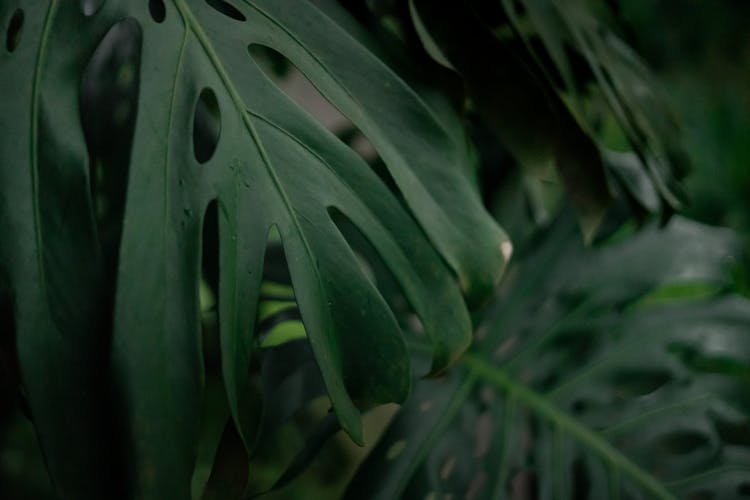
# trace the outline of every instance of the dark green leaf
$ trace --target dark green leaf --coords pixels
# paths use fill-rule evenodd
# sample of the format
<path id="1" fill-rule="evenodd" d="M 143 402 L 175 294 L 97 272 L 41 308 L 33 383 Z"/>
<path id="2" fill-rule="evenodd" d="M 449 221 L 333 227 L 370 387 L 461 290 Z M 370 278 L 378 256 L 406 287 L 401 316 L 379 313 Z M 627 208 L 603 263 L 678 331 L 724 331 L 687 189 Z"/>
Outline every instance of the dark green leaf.
<path id="1" fill-rule="evenodd" d="M 750 469 L 750 401 L 747 390 L 750 385 L 750 302 L 741 297 L 716 295 L 727 282 L 725 274 L 728 257 L 736 252 L 737 240 L 727 231 L 706 227 L 675 217 L 665 229 L 650 228 L 623 241 L 614 240 L 598 248 L 584 249 L 575 237 L 570 217 L 557 220 L 510 273 L 495 302 L 477 330 L 478 344 L 445 379 L 420 383 L 351 484 L 347 495 L 354 499 L 367 492 L 368 498 L 423 497 L 430 494 L 472 498 L 526 497 L 535 493 L 542 498 L 694 498 L 707 493 L 720 498 L 740 498 Z M 686 286 L 705 285 L 714 292 L 683 293 Z M 657 288 L 662 290 L 658 301 L 641 299 Z"/>
<path id="2" fill-rule="evenodd" d="M 503 271 L 507 238 L 486 213 L 466 172 L 471 157 L 463 137 L 456 140 L 414 91 L 344 29 L 308 2 L 244 1 L 111 2 L 3 2 L 0 19 L 17 24 L 0 57 L 1 89 L 9 102 L 1 117 L 2 184 L 0 262 L 13 298 L 21 363 L 35 421 L 52 474 L 65 498 L 106 497 L 108 437 L 102 406 L 110 325 L 117 407 L 125 449 L 128 494 L 141 498 L 186 497 L 196 455 L 204 381 L 199 329 L 201 239 L 208 205 L 215 200 L 218 223 L 218 311 L 224 384 L 231 413 L 246 445 L 254 431 L 244 400 L 251 352 L 258 347 L 254 332 L 267 236 L 272 226 L 278 228 L 307 336 L 341 425 L 358 442 L 362 437 L 358 405 L 404 400 L 409 390 L 409 358 L 394 315 L 331 218 L 334 207 L 361 231 L 396 277 L 434 344 L 433 373 L 446 369 L 470 343 L 470 322 L 461 291 L 475 304 L 487 296 Z M 284 55 L 369 138 L 404 198 L 401 202 L 362 159 L 284 95 L 263 73 L 247 50 L 253 44 L 270 47 Z M 120 184 L 122 203 L 100 217 L 89 185 L 104 170 L 106 186 Z M 103 159 L 101 119 L 122 125 L 114 131 L 132 136 L 132 149 Z M 87 102 L 92 75 L 115 75 L 115 82 L 104 84 L 101 101 Z M 106 219 L 118 229 L 112 237 L 97 234 L 97 223 Z M 96 115 L 103 108 L 92 103 L 110 103 L 111 117 Z M 100 59 L 117 67 L 110 73 L 93 63 Z"/>
<path id="3" fill-rule="evenodd" d="M 70 30 L 84 20 L 76 2 L 9 2 L 0 4 L 0 25 L 13 31 L 0 54 L 0 91 L 4 97 L 0 123 L 0 274 L 7 277 L 13 304 L 18 355 L 31 413 L 54 483 L 64 498 L 98 498 L 116 496 L 117 485 L 111 475 L 117 450 L 107 408 L 107 324 L 110 296 L 103 292 L 104 268 L 96 228 L 86 160 L 87 149 L 79 117 L 79 84 L 97 43 L 109 33 L 127 32 L 137 46 L 141 30 L 129 20 L 93 26 L 82 32 L 76 29 L 77 50 L 70 50 Z"/>

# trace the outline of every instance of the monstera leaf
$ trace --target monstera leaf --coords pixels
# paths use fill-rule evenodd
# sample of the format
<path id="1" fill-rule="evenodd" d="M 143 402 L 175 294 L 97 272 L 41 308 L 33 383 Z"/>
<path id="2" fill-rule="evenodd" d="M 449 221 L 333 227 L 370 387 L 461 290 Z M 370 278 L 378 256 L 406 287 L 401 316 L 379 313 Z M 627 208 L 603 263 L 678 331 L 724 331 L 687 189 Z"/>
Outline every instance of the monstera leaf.
<path id="1" fill-rule="evenodd" d="M 395 276 L 433 343 L 432 372 L 442 372 L 469 344 L 471 327 L 461 291 L 474 304 L 486 297 L 501 274 L 510 247 L 505 235 L 485 212 L 465 170 L 471 159 L 465 142 L 379 59 L 311 3 L 267 0 L 147 0 L 2 1 L 0 13 L 6 44 L 0 56 L 0 87 L 3 97 L 0 142 L 0 277 L 11 293 L 23 380 L 33 418 L 53 478 L 64 498 L 104 498 L 109 459 L 122 444 L 132 497 L 145 498 L 186 498 L 195 459 L 203 381 L 199 326 L 199 286 L 204 225 L 218 225 L 218 250 L 218 311 L 223 379 L 230 409 L 243 440 L 251 435 L 245 391 L 267 236 L 271 227 L 278 228 L 307 336 L 340 423 L 355 441 L 362 441 L 358 405 L 404 400 L 409 390 L 409 357 L 394 316 L 331 217 L 345 218 L 363 234 Z M 374 145 L 396 186 L 394 191 L 359 157 L 284 94 L 261 70 L 251 55 L 256 46 L 271 48 L 289 59 Z M 114 408 L 121 423 L 116 430 L 105 423 L 109 358 L 113 362 Z"/>
<path id="2" fill-rule="evenodd" d="M 627 140 L 638 154 L 641 177 L 645 177 L 669 206 L 675 209 L 681 205 L 682 193 L 673 176 L 674 159 L 680 159 L 675 142 L 678 136 L 676 122 L 659 95 L 659 87 L 642 61 L 613 31 L 604 26 L 580 0 L 525 0 L 515 3 L 508 0 L 502 0 L 503 7 L 516 31 L 531 45 L 534 36 L 539 39 L 561 83 L 562 92 L 575 97 L 580 115 L 587 116 L 580 105 L 584 92 L 575 76 L 573 54 L 577 54 L 590 70 L 605 101 Z M 622 177 L 620 165 L 607 162 L 616 177 Z M 641 190 L 632 186 L 625 172 L 623 182 L 630 186 L 637 198 Z M 638 199 L 644 208 L 655 211 L 654 207 Z"/>
<path id="3" fill-rule="evenodd" d="M 532 251 L 508 272 L 507 279 L 477 329 L 477 344 L 446 378 L 421 382 L 349 487 L 349 498 L 441 498 L 445 495 L 463 498 L 745 498 L 750 490 L 750 398 L 750 301 L 722 293 L 727 284 L 726 267 L 737 243 L 729 233 L 675 217 L 665 229 L 651 227 L 624 241 L 618 237 L 598 248 L 583 249 L 574 234 L 574 225 L 568 216 L 537 237 Z"/>
<path id="4" fill-rule="evenodd" d="M 674 180 L 667 141 L 676 137 L 675 127 L 656 92 L 657 87 L 637 56 L 591 15 L 590 10 L 576 0 L 563 1 L 541 0 L 452 3 L 435 4 L 426 0 L 410 0 L 409 5 L 413 23 L 426 51 L 439 63 L 457 72 L 465 83 L 467 96 L 475 109 L 491 126 L 499 139 L 532 179 L 547 181 L 555 176 L 548 167 L 552 164 L 577 211 L 584 236 L 590 240 L 602 221 L 619 186 L 641 209 L 656 212 L 680 206 L 679 189 Z M 602 139 L 601 122 L 611 122 L 622 130 L 623 142 L 636 150 L 625 166 L 619 161 L 613 161 Z M 591 106 L 592 95 L 602 95 L 605 106 Z"/>

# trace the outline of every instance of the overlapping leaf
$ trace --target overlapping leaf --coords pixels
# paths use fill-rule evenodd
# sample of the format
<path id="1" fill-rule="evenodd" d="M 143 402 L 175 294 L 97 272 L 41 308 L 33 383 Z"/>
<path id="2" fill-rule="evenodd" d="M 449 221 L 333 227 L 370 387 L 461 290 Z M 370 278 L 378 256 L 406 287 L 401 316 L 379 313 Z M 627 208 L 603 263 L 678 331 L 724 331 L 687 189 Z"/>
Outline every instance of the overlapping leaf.
<path id="1" fill-rule="evenodd" d="M 600 24 L 577 2 L 534 1 L 514 2 L 471 2 L 467 5 L 435 5 L 428 1 L 410 0 L 412 19 L 426 49 L 436 61 L 457 71 L 463 78 L 474 109 L 493 127 L 499 139 L 533 178 L 550 176 L 546 169 L 553 164 L 578 213 L 584 236 L 591 238 L 609 206 L 616 189 L 607 182 L 608 172 L 643 209 L 661 211 L 663 198 L 672 208 L 680 205 L 665 143 L 676 134 L 663 105 L 655 96 L 654 84 L 635 55 Z M 601 144 L 599 124 L 610 115 L 620 124 L 636 153 L 623 172 L 622 162 L 613 162 Z M 588 75 L 592 75 L 598 92 L 604 95 L 609 106 L 608 113 L 590 113 L 583 104 L 589 100 Z M 654 201 L 651 191 L 657 191 L 660 197 Z"/>
<path id="2" fill-rule="evenodd" d="M 508 280 L 477 330 L 478 344 L 446 379 L 422 382 L 349 487 L 350 498 L 400 498 L 451 495 L 464 498 L 745 498 L 750 470 L 750 399 L 750 303 L 747 299 L 720 293 L 727 285 L 726 270 L 737 243 L 730 233 L 675 217 L 665 229 L 649 228 L 633 237 L 586 250 L 576 240 L 569 216 L 537 238 L 534 250 L 509 272 Z"/>
<path id="3" fill-rule="evenodd" d="M 341 424 L 358 441 L 362 430 L 355 402 L 372 403 L 402 400 L 408 391 L 409 360 L 396 320 L 332 219 L 331 211 L 342 214 L 362 232 L 396 276 L 434 343 L 433 371 L 443 370 L 468 346 L 471 330 L 461 291 L 475 303 L 487 295 L 503 270 L 505 235 L 486 214 L 472 185 L 461 171 L 467 159 L 466 143 L 450 135 L 420 98 L 370 52 L 309 2 L 245 1 L 4 1 L 0 9 L 4 27 L 20 16 L 23 29 L 14 30 L 0 59 L 3 98 L 0 182 L 2 186 L 0 262 L 13 296 L 20 359 L 33 415 L 53 475 L 64 497 L 103 497 L 108 480 L 96 470 L 106 469 L 107 429 L 99 430 L 101 404 L 110 325 L 114 328 L 112 355 L 118 412 L 121 416 L 130 494 L 140 498 L 186 497 L 196 453 L 202 386 L 198 293 L 204 213 L 213 200 L 218 208 L 219 285 L 218 302 L 224 380 L 230 408 L 242 435 L 248 420 L 243 399 L 268 230 L 275 225 L 282 239 L 306 332 Z M 373 142 L 405 200 L 405 207 L 361 159 L 284 95 L 260 70 L 247 50 L 253 43 L 275 49 L 297 66 Z M 97 127 L 106 118 L 121 125 L 113 130 L 132 140 L 132 149 L 114 158 L 98 156 Z M 101 174 L 110 179 L 125 179 L 120 208 L 109 213 L 89 191 Z M 116 101 L 109 118 L 97 115 L 101 107 L 87 105 L 86 85 L 101 74 L 117 76 L 105 94 Z M 96 232 L 99 212 L 122 215 L 121 233 L 111 240 Z M 117 242 L 102 258 L 98 239 Z M 128 174 L 107 172 L 112 168 L 129 168 Z"/>
<path id="4" fill-rule="evenodd" d="M 661 207 L 646 199 L 644 204 L 642 190 L 657 190 L 668 206 L 676 209 L 680 206 L 682 193 L 674 178 L 674 161 L 678 152 L 674 143 L 677 137 L 675 121 L 658 94 L 659 87 L 641 60 L 614 32 L 603 25 L 583 2 L 576 0 L 524 0 L 518 3 L 502 0 L 503 8 L 517 33 L 530 45 L 535 36 L 544 48 L 543 52 L 553 64 L 547 70 L 563 81 L 559 91 L 574 98 L 572 105 L 581 119 L 591 122 L 593 118 L 583 110 L 581 104 L 585 97 L 586 89 L 576 76 L 574 55 L 583 60 L 597 83 L 598 88 L 627 139 L 637 153 L 638 170 L 621 173 L 620 164 L 604 161 L 616 177 L 627 176 L 622 180 L 643 207 L 655 213 Z M 649 187 L 637 186 L 628 181 L 638 174 L 640 184 L 648 183 Z"/>

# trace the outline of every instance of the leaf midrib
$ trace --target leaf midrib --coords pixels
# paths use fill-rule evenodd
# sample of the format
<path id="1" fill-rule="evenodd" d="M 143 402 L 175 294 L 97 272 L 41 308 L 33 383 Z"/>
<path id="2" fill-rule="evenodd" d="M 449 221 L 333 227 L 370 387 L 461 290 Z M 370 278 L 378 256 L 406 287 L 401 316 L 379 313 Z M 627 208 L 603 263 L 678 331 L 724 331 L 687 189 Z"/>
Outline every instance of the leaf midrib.
<path id="1" fill-rule="evenodd" d="M 290 214 L 294 213 L 293 205 L 272 165 L 269 157 L 257 132 L 248 115 L 245 111 L 247 108 L 231 80 L 207 36 L 187 5 L 183 0 L 173 0 L 185 20 L 186 24 L 198 40 L 222 82 L 238 112 L 242 118 L 243 122 L 258 150 L 265 167 L 280 196 L 285 207 Z M 292 217 L 296 229 L 303 234 L 296 217 Z M 303 238 L 306 250 L 310 251 L 307 241 Z"/>
<path id="2" fill-rule="evenodd" d="M 254 3 L 248 0 L 244 0 L 245 4 L 263 16 L 285 33 L 301 47 L 309 57 L 313 59 L 328 76 L 347 96 L 361 111 L 364 107 L 359 100 L 337 77 L 319 57 L 293 33 L 270 14 Z M 454 149 L 458 150 L 462 147 L 449 132 L 446 126 L 431 107 L 426 104 L 422 97 L 418 94 L 385 64 L 381 62 L 386 68 L 393 78 L 403 84 L 403 89 L 410 94 L 410 97 L 419 103 L 440 130 L 447 141 L 451 143 Z M 461 266 L 445 253 L 441 245 L 430 236 L 432 231 L 425 229 L 430 239 L 436 246 L 456 275 L 461 276 Z M 467 234 L 465 228 L 458 225 L 449 217 L 445 217 L 444 223 L 459 234 L 464 236 Z M 369 119 L 366 113 L 360 113 L 360 119 L 371 127 L 380 130 L 382 129 L 376 123 Z M 393 154 L 405 165 L 409 164 L 408 158 L 404 158 L 398 149 L 390 148 Z M 352 43 L 359 45 L 358 41 L 345 29 L 341 29 L 342 34 L 350 39 Z M 405 173 L 422 183 L 418 175 L 409 168 Z M 429 196 L 430 200 L 436 208 L 444 212 L 437 200 Z M 425 193 L 429 193 L 425 187 Z"/>
<path id="3" fill-rule="evenodd" d="M 420 445 L 414 457 L 400 478 L 398 479 L 396 489 L 394 495 L 402 496 L 413 475 L 422 463 L 434 444 L 439 439 L 446 428 L 453 420 L 469 396 L 476 382 L 476 377 L 470 373 L 466 380 L 462 382 L 455 394 L 453 396 L 452 400 L 435 425 L 429 432 L 427 437 Z"/>
<path id="4" fill-rule="evenodd" d="M 323 281 L 315 261 L 311 247 L 297 217 L 297 213 L 281 181 L 275 171 L 258 133 L 250 118 L 243 100 L 236 89 L 219 58 L 210 41 L 184 0 L 173 0 L 176 7 L 189 27 L 200 43 L 223 84 L 243 122 L 257 148 L 267 172 L 273 184 L 277 191 L 297 233 L 310 263 L 310 268 L 315 275 L 318 291 L 321 296 L 325 295 L 322 285 Z M 351 428 L 348 422 L 342 421 L 342 426 L 350 435 L 355 442 L 362 443 L 363 439 L 361 425 Z M 343 390 L 343 382 L 339 385 Z M 331 319 L 326 315 L 327 321 Z"/>
<path id="5" fill-rule="evenodd" d="M 54 19 L 59 5 L 58 1 L 52 0 L 47 10 L 43 26 L 32 83 L 31 102 L 30 158 L 32 181 L 32 201 L 34 220 L 34 235 L 36 247 L 36 259 L 38 270 L 40 289 L 46 289 L 46 276 L 42 253 L 43 243 L 41 224 L 41 212 L 39 204 L 39 168 L 38 151 L 40 92 L 41 82 L 44 64 L 46 60 L 49 37 Z M 48 301 L 44 300 L 45 308 L 49 307 Z"/>
<path id="6" fill-rule="evenodd" d="M 540 395 L 509 377 L 505 372 L 470 353 L 466 353 L 462 358 L 462 363 L 469 368 L 473 375 L 484 379 L 517 399 L 539 415 L 545 418 L 596 453 L 613 466 L 627 474 L 635 482 L 659 499 L 674 499 L 673 495 L 652 476 L 643 470 L 604 439 L 547 401 Z M 244 102 L 236 90 L 205 33 L 183 0 L 174 0 L 176 6 L 205 51 L 241 116 L 246 127 L 257 147 L 266 169 L 286 208 L 303 244 L 305 251 L 312 262 L 314 262 L 311 249 L 298 220 L 294 209 L 281 181 L 274 170 L 260 138 L 245 109 Z M 313 271 L 318 279 L 318 287 L 321 279 L 318 268 L 313 265 Z M 439 434 L 439 428 L 434 432 Z"/>
<path id="7" fill-rule="evenodd" d="M 319 57 L 292 32 L 275 18 L 255 3 L 249 0 L 243 0 L 246 5 L 255 10 L 285 33 L 304 50 L 306 54 L 318 64 L 323 70 L 346 94 L 358 107 L 363 108 L 362 104 L 356 96 L 352 94 L 348 87 L 342 84 L 337 77 Z M 434 122 L 441 130 L 445 136 L 454 146 L 459 147 L 455 139 L 450 133 L 431 107 L 427 105 L 422 97 L 417 93 L 397 74 L 386 64 L 375 57 L 374 59 L 382 63 L 394 79 L 402 83 L 405 91 L 426 110 L 427 114 L 432 118 Z M 361 45 L 361 43 L 349 32 L 346 29 L 340 28 L 341 36 L 345 36 L 352 44 Z M 362 118 L 375 128 L 380 128 L 363 114 Z M 322 12 L 325 17 L 330 17 L 324 12 Z"/>
<path id="8" fill-rule="evenodd" d="M 504 391 L 509 397 L 513 397 L 540 416 L 551 422 L 555 426 L 569 435 L 592 451 L 599 455 L 607 462 L 630 477 L 633 481 L 652 494 L 655 498 L 667 500 L 676 499 L 673 495 L 651 475 L 645 471 L 596 433 L 583 425 L 563 411 L 559 409 L 549 402 L 542 396 L 512 378 L 503 370 L 495 366 L 472 353 L 467 353 L 460 359 L 462 363 L 476 376 Z"/>

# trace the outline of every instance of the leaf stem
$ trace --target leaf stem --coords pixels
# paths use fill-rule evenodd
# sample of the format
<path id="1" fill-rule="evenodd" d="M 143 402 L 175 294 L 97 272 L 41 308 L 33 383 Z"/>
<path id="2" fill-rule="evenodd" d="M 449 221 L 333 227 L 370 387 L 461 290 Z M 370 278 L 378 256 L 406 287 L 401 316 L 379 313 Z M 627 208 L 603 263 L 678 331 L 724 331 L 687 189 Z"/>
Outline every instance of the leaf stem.
<path id="1" fill-rule="evenodd" d="M 509 397 L 515 398 L 542 417 L 546 419 L 600 456 L 615 468 L 621 471 L 658 499 L 676 499 L 673 495 L 651 475 L 646 472 L 615 448 L 608 442 L 596 433 L 584 426 L 548 401 L 542 396 L 514 380 L 502 370 L 471 353 L 467 353 L 462 358 L 462 363 L 469 368 L 472 373 L 507 393 Z"/>

